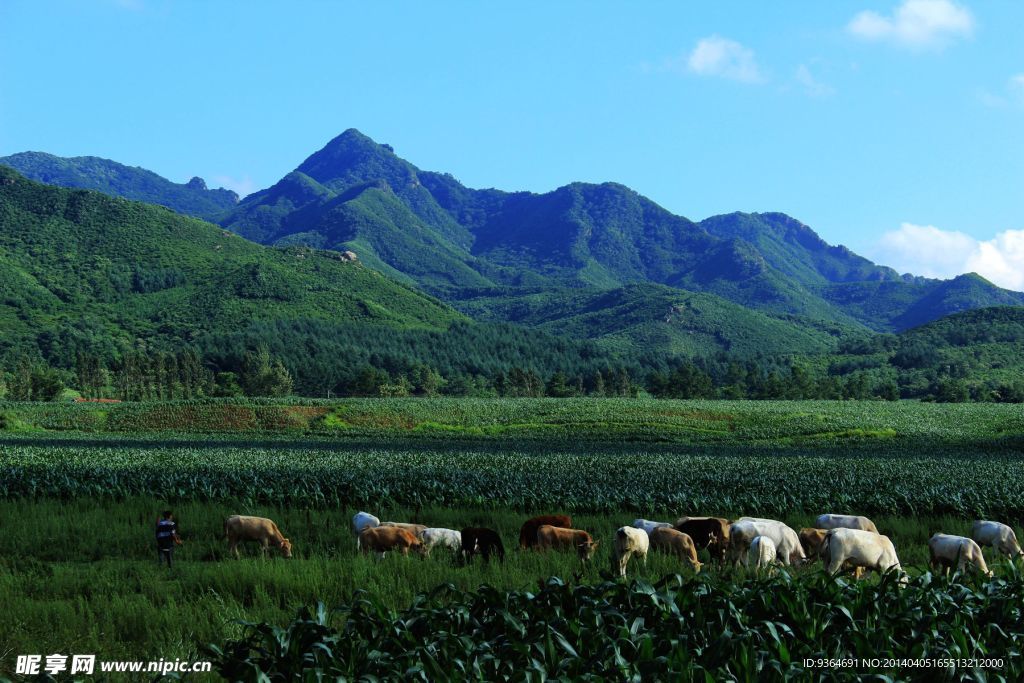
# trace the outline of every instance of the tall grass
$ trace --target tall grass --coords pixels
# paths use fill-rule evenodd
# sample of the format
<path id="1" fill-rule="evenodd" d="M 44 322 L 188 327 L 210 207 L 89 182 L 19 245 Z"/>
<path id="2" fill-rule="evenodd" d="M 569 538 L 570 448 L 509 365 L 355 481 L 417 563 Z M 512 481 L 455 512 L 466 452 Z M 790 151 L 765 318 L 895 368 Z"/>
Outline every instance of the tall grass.
<path id="1" fill-rule="evenodd" d="M 320 601 L 331 607 L 350 603 L 358 590 L 367 591 L 389 609 L 405 609 L 421 594 L 446 583 L 466 592 L 486 584 L 501 590 L 536 591 L 545 577 L 556 575 L 584 583 L 600 582 L 609 567 L 613 530 L 633 520 L 630 513 L 574 515 L 574 525 L 589 530 L 603 543 L 592 563 L 584 566 L 571 554 L 519 553 L 515 548 L 524 513 L 507 509 L 482 510 L 389 508 L 375 511 L 383 518 L 409 520 L 451 528 L 480 525 L 499 529 L 510 553 L 505 563 L 463 565 L 442 549 L 428 559 L 394 556 L 382 560 L 358 555 L 349 525 L 354 509 L 288 508 L 225 502 L 187 502 L 174 507 L 185 541 L 171 570 L 157 565 L 153 535 L 155 516 L 168 503 L 147 497 L 119 501 L 79 499 L 0 501 L 0 604 L 5 612 L 0 628 L 0 673 L 12 666 L 15 654 L 61 652 L 97 653 L 111 659 L 200 658 L 199 645 L 244 635 L 236 620 L 288 623 L 299 606 Z M 295 557 L 289 561 L 274 555 L 263 561 L 255 547 L 244 548 L 241 561 L 228 556 L 222 533 L 222 519 L 235 512 L 273 517 L 294 544 Z M 925 542 L 930 531 L 966 532 L 968 519 L 879 517 L 874 521 L 893 538 L 904 564 L 922 567 L 927 560 Z M 630 564 L 629 575 L 655 581 L 668 574 L 689 572 L 673 559 L 651 554 L 646 565 Z M 812 523 L 813 515 L 791 515 L 785 520 L 797 528 Z M 677 511 L 653 510 L 645 516 L 672 520 Z M 746 511 L 708 510 L 735 516 Z"/>

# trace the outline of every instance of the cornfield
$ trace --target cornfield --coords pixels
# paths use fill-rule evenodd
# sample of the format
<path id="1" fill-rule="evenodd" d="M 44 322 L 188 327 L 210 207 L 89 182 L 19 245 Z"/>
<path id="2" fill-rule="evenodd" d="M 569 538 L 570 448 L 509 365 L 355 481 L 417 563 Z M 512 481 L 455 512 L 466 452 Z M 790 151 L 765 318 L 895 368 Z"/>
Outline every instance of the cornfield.
<path id="1" fill-rule="evenodd" d="M 571 585 L 555 577 L 541 583 L 536 591 L 500 591 L 487 586 L 465 593 L 447 585 L 418 597 L 408 609 L 397 611 L 384 607 L 376 596 L 362 593 L 331 615 L 322 605 L 304 610 L 286 628 L 247 623 L 244 637 L 207 648 L 221 674 L 230 680 L 273 681 L 374 678 L 416 680 L 647 680 L 788 680 L 817 677 L 844 680 L 852 673 L 896 672 L 900 679 L 1013 681 L 1024 675 L 1019 646 L 1024 634 L 1024 581 L 1016 571 L 1005 578 L 981 584 L 952 583 L 925 573 L 902 588 L 891 574 L 876 582 L 849 583 L 820 574 L 795 580 L 786 575 L 740 580 L 704 575 L 686 579 L 675 574 L 653 584 L 642 581 Z M 819 661 L 861 659 L 881 661 L 881 666 L 852 665 L 847 669 L 822 665 Z M 928 669 L 884 661 L 888 660 L 931 660 Z"/>

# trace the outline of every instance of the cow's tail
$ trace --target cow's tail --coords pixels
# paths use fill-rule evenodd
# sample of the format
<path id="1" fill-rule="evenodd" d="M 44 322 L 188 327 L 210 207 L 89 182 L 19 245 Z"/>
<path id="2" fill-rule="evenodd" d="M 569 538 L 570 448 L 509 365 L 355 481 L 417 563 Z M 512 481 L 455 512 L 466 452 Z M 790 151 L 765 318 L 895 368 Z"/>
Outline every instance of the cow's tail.
<path id="1" fill-rule="evenodd" d="M 826 569 L 831 565 L 831 553 L 830 542 L 834 532 L 831 530 L 825 535 L 820 548 L 820 554 Z"/>
<path id="2" fill-rule="evenodd" d="M 228 521 L 226 518 L 223 523 L 221 540 L 226 540 L 228 537 Z"/>

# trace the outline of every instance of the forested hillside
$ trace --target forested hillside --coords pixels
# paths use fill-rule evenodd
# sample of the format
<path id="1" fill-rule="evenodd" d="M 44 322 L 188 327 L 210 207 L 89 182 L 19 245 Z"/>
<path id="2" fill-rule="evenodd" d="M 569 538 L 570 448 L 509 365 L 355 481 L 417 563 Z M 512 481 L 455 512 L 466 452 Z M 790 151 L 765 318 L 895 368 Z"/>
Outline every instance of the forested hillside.
<path id="1" fill-rule="evenodd" d="M 421 171 L 385 146 L 349 129 L 276 184 L 218 213 L 222 228 L 146 204 L 37 184 L 0 168 L 0 321 L 7 333 L 0 342 L 0 398 L 55 398 L 68 386 L 87 396 L 136 399 L 250 395 L 347 395 L 596 396 L 648 394 L 667 397 L 788 398 L 855 398 L 1022 401 L 1020 315 L 1024 294 L 1002 290 L 972 273 L 946 282 L 899 274 L 822 240 L 809 227 L 783 214 L 729 214 L 694 224 L 621 185 L 576 183 L 545 194 L 468 189 L 449 175 Z M 133 183 L 102 182 L 105 164 L 73 166 L 106 193 L 123 194 Z M 51 182 L 73 182 L 56 173 Z"/>
<path id="2" fill-rule="evenodd" d="M 64 187 L 95 190 L 110 195 L 164 206 L 182 214 L 209 219 L 235 206 L 239 199 L 235 192 L 221 188 L 209 190 L 202 178 L 194 177 L 187 183 L 177 184 L 151 171 L 137 167 L 130 167 L 111 160 L 91 156 L 64 158 L 40 152 L 25 152 L 0 158 L 0 166 L 9 166 L 28 178 L 40 182 Z"/>
<path id="3" fill-rule="evenodd" d="M 501 301 L 532 295 L 539 287 L 550 291 L 589 290 L 594 293 L 633 284 L 659 284 L 688 291 L 709 293 L 770 315 L 799 317 L 885 332 L 903 330 L 958 311 L 988 306 L 1024 304 L 1024 294 L 1000 289 L 977 276 L 948 282 L 904 275 L 874 264 L 843 247 L 827 245 L 811 228 L 784 214 L 732 214 L 713 217 L 697 223 L 671 213 L 631 189 L 615 183 L 574 183 L 543 194 L 468 189 L 450 175 L 423 171 L 352 128 L 331 141 L 273 187 L 253 194 L 219 219 L 222 226 L 267 244 L 306 244 L 320 248 L 353 249 L 371 266 L 453 302 L 474 297 L 474 310 L 496 320 L 514 304 Z M 557 297 L 548 297 L 544 320 L 576 314 Z M 476 295 L 480 289 L 488 289 L 486 301 Z"/>

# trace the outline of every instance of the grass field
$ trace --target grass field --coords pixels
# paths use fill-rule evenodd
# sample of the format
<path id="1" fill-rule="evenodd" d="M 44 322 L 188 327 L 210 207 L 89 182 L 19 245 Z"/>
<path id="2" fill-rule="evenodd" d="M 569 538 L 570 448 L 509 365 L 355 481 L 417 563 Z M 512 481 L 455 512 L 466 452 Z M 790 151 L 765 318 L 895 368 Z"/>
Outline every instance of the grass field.
<path id="1" fill-rule="evenodd" d="M 613 530 L 639 516 L 670 521 L 681 514 L 755 515 L 779 517 L 798 529 L 822 511 L 868 513 L 895 544 L 904 566 L 915 576 L 925 571 L 927 538 L 935 531 L 964 534 L 975 516 L 993 516 L 1018 526 L 1024 519 L 1022 414 L 1011 406 L 938 406 L 917 404 L 729 403 L 645 401 L 397 401 L 349 401 L 323 405 L 323 415 L 347 416 L 345 423 L 273 430 L 190 432 L 177 423 L 171 431 L 81 431 L 42 426 L 40 408 L 8 403 L 1 412 L 18 429 L 0 437 L 0 606 L 0 676 L 11 673 L 15 654 L 94 651 L 109 659 L 200 658 L 199 646 L 244 635 L 236 619 L 287 624 L 303 604 L 350 605 L 364 589 L 396 618 L 418 595 L 446 583 L 469 592 L 486 583 L 499 591 L 536 591 L 553 574 L 581 586 L 600 584 L 608 570 Z M 371 559 L 357 556 L 348 521 L 357 509 L 441 527 L 488 526 L 499 529 L 511 554 L 504 565 L 459 567 L 451 557 Z M 575 524 L 603 541 L 594 563 L 581 570 L 575 557 L 514 552 L 519 526 L 529 512 L 572 512 Z M 294 559 L 226 558 L 221 523 L 232 512 L 272 516 L 296 546 Z M 173 507 L 186 539 L 172 571 L 157 566 L 151 531 L 158 510 Z M 992 585 L 964 576 L 985 606 L 996 588 L 1013 598 L 1022 587 L 1016 569 L 999 561 Z M 747 577 L 710 570 L 692 589 L 720 596 L 742 590 Z M 921 618 L 955 590 L 926 579 L 908 610 Z M 667 574 L 690 572 L 667 558 L 652 556 L 645 567 L 630 567 L 630 573 L 654 583 Z M 963 653 L 1003 643 L 996 634 L 969 633 Z M 123 410 L 151 415 L 183 406 L 123 406 Z M 1024 635 L 1024 622 L 1001 624 L 1012 641 Z M 810 587 L 821 570 L 812 566 L 797 572 Z M 793 630 L 801 617 L 779 615 L 771 618 Z M 190 405 L 189 410 L 223 410 L 227 404 Z M 78 406 L 57 407 L 81 421 Z M 728 671 L 748 670 L 730 659 Z M 943 640 L 929 652 L 952 648 Z"/>

